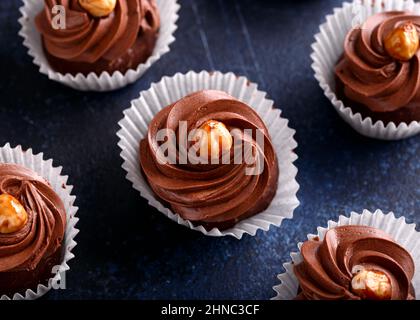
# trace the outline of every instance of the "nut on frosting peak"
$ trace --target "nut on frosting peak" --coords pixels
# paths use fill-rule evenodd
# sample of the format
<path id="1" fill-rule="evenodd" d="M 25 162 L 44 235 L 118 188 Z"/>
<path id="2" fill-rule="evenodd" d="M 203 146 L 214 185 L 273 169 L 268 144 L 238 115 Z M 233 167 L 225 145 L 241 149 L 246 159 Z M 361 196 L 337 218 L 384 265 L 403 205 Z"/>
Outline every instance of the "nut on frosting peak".
<path id="1" fill-rule="evenodd" d="M 384 46 L 386 50 L 390 56 L 397 60 L 403 61 L 407 61 L 411 59 L 416 53 L 419 47 L 419 35 L 417 31 L 416 26 L 410 21 L 408 21 L 394 27 L 384 39 Z"/>
<path id="2" fill-rule="evenodd" d="M 84 8 L 87 12 L 96 17 L 101 17 L 109 15 L 114 9 L 116 5 L 117 0 L 79 0 L 80 5 Z"/>
<path id="3" fill-rule="evenodd" d="M 23 228 L 28 220 L 28 215 L 25 209 L 19 201 L 14 196 L 4 193 L 0 195 L 0 234 L 7 234 L 15 232 Z"/>

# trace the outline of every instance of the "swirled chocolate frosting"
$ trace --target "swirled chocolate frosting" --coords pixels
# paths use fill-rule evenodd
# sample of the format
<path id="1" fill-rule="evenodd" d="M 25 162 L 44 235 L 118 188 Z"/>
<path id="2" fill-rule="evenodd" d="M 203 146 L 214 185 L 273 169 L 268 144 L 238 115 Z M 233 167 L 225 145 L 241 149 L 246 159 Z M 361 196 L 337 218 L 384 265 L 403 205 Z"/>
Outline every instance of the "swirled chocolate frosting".
<path id="1" fill-rule="evenodd" d="M 391 292 L 390 299 L 397 300 L 410 300 L 414 298 L 414 291 L 411 283 L 414 273 L 415 266 L 411 255 L 402 247 L 396 243 L 391 237 L 381 230 L 365 226 L 341 226 L 328 230 L 323 241 L 311 240 L 304 242 L 301 248 L 302 262 L 294 266 L 294 272 L 299 282 L 301 290 L 297 299 L 314 300 L 361 300 L 360 296 L 354 293 L 352 289 L 353 268 L 360 265 L 367 270 L 373 270 L 381 272 L 387 276 L 391 285 Z"/>
<path id="2" fill-rule="evenodd" d="M 208 229 L 215 227 L 222 229 L 230 228 L 240 220 L 256 214 L 266 209 L 275 195 L 279 173 L 277 159 L 267 128 L 261 119 L 252 108 L 223 92 L 219 91 L 208 90 L 194 93 L 183 98 L 160 111 L 150 123 L 147 138 L 142 140 L 140 144 L 140 162 L 142 170 L 152 189 L 161 201 L 169 205 L 172 210 L 183 218 Z M 264 141 L 263 152 L 257 153 L 264 165 L 263 170 L 260 174 L 250 175 L 246 173 L 247 164 L 244 160 L 240 163 L 233 161 L 232 154 L 229 162 L 217 164 L 179 164 L 161 163 L 157 158 L 157 151 L 161 143 L 157 138 L 157 134 L 161 129 L 177 132 L 180 121 L 187 121 L 188 132 L 199 127 L 208 120 L 214 120 L 222 122 L 230 131 L 235 130 L 242 132 L 246 129 L 255 130 L 260 129 Z M 247 139 L 247 142 L 259 148 L 253 138 L 242 136 L 238 138 Z"/>
<path id="3" fill-rule="evenodd" d="M 356 112 L 360 112 L 364 117 L 368 116 L 375 120 L 381 120 L 386 123 L 390 122 L 399 123 L 403 122 L 420 121 L 420 54 L 419 50 L 409 61 L 400 61 L 393 58 L 389 55 L 385 47 L 385 39 L 396 27 L 411 21 L 419 31 L 420 25 L 420 17 L 410 13 L 393 11 L 381 13 L 369 17 L 363 25 L 353 28 L 346 37 L 344 45 L 344 54 L 338 63 L 335 70 L 337 82 L 337 96 L 344 101 L 345 105 L 350 107 Z"/>
<path id="4" fill-rule="evenodd" d="M 62 201 L 45 180 L 32 171 L 19 165 L 9 164 L 0 164 L 0 194 L 8 194 L 16 198 L 24 207 L 29 217 L 24 227 L 14 233 L 6 234 L 0 234 L 0 294 L 13 294 L 28 289 L 33 289 L 39 284 L 52 276 L 51 270 L 55 264 L 59 264 L 61 252 L 61 245 L 64 235 L 66 223 L 66 213 Z"/>
<path id="5" fill-rule="evenodd" d="M 87 74 L 94 71 L 98 75 L 104 71 L 111 72 L 118 71 L 124 73 L 130 69 L 136 69 L 138 65 L 146 61 L 153 52 L 160 24 L 159 15 L 155 0 L 118 0 L 114 11 L 106 17 L 98 18 L 91 15 L 80 5 L 78 0 L 45 0 L 45 8 L 36 18 L 35 22 L 38 30 L 42 36 L 45 53 L 51 66 L 58 72 L 75 74 L 79 73 Z M 55 5 L 65 6 L 66 29 L 55 29 L 53 23 L 55 15 L 52 10 Z"/>

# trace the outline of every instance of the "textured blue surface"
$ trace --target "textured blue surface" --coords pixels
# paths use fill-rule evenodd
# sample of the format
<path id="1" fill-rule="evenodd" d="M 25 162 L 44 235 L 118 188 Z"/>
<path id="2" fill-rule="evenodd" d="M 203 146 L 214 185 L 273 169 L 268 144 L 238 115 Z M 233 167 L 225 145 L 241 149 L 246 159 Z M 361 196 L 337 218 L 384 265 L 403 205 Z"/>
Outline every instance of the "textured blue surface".
<path id="1" fill-rule="evenodd" d="M 376 208 L 406 216 L 409 222 L 420 222 L 420 149 L 419 136 L 400 142 L 381 142 L 361 137 L 340 119 L 318 86 L 310 66 L 310 46 L 319 25 L 340 1 L 181 0 L 179 27 L 172 49 L 135 84 L 113 93 L 81 93 L 50 81 L 37 71 L 17 34 L 20 0 L 1 0 L 0 5 L 0 146 L 9 141 L 14 145 L 21 144 L 54 159 L 70 177 L 69 182 L 75 186 L 81 232 L 77 238 L 76 257 L 70 264 L 71 272 L 67 274 L 68 290 L 49 292 L 45 299 L 101 298 L 134 299 L 178 298 L 267 299 L 275 295 L 271 287 L 277 283 L 276 274 L 282 272 L 282 263 L 289 260 L 289 254 L 306 235 L 340 214 Z M 298 180 L 301 187 L 298 195 L 301 205 L 295 212 L 294 220 L 286 220 L 280 228 L 273 228 L 267 233 L 260 232 L 254 237 L 245 236 L 241 241 L 231 238 L 211 238 L 179 226 L 148 206 L 124 177 L 115 133 L 123 111 L 138 94 L 163 76 L 190 70 L 232 71 L 258 83 L 290 121 L 290 126 L 297 130 Z"/>

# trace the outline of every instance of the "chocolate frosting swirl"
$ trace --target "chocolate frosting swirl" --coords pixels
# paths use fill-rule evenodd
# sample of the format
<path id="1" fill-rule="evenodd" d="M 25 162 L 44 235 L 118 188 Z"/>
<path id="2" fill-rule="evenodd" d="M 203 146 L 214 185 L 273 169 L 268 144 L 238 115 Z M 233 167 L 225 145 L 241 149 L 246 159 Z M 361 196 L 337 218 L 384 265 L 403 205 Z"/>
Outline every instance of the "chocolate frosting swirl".
<path id="1" fill-rule="evenodd" d="M 392 58 L 385 50 L 384 41 L 387 35 L 400 25 L 406 22 L 412 22 L 418 30 L 420 26 L 420 17 L 406 12 L 393 11 L 380 13 L 369 17 L 363 25 L 353 28 L 346 37 L 344 45 L 344 56 L 336 67 L 336 75 L 344 86 L 344 95 L 351 100 L 366 106 L 373 112 L 395 112 L 403 108 L 418 107 L 420 100 L 420 54 L 419 50 L 410 61 L 398 61 Z M 418 111 L 416 117 L 420 117 L 420 113 Z M 411 117 L 413 117 L 413 111 L 410 111 Z"/>
<path id="2" fill-rule="evenodd" d="M 45 180 L 32 171 L 19 165 L 7 164 L 0 164 L 0 194 L 6 193 L 11 195 L 18 199 L 28 213 L 28 220 L 24 227 L 18 231 L 8 234 L 0 234 L 0 273 L 8 272 L 27 271 L 36 269 L 40 261 L 53 255 L 60 246 L 64 235 L 66 223 L 66 214 L 64 206 L 61 200 Z"/>
<path id="3" fill-rule="evenodd" d="M 294 272 L 299 282 L 301 291 L 297 299 L 320 300 L 359 300 L 360 298 L 351 291 L 352 270 L 354 266 L 359 265 L 367 269 L 380 271 L 386 274 L 391 283 L 392 290 L 391 299 L 396 300 L 402 300 L 413 299 L 414 291 L 411 284 L 415 268 L 411 255 L 402 247 L 393 241 L 391 237 L 381 230 L 365 226 L 341 226 L 328 230 L 323 241 L 314 240 L 306 241 L 300 249 L 304 261 L 294 266 Z"/>
<path id="4" fill-rule="evenodd" d="M 135 43 L 140 34 L 150 33 L 155 34 L 159 28 L 159 16 L 154 0 L 118 0 L 114 11 L 106 17 L 96 18 L 87 13 L 80 5 L 78 0 L 45 0 L 45 9 L 35 18 L 36 25 L 43 38 L 45 50 L 51 55 L 57 58 L 77 62 L 94 63 L 101 59 L 113 61 L 123 56 Z M 56 5 L 62 5 L 66 10 L 66 28 L 55 30 L 52 24 L 53 19 L 52 8 Z"/>
<path id="5" fill-rule="evenodd" d="M 262 211 L 267 208 L 276 192 L 279 173 L 277 159 L 268 131 L 262 120 L 252 108 L 221 91 L 206 90 L 194 93 L 161 110 L 150 123 L 147 139 L 143 139 L 140 144 L 140 161 L 142 169 L 151 187 L 159 198 L 169 204 L 171 208 L 183 218 L 204 226 L 208 228 L 217 227 L 223 229 L 230 227 L 240 220 Z M 224 123 L 229 131 L 237 129 L 242 132 L 246 129 L 256 130 L 260 129 L 264 137 L 264 151 L 258 154 L 264 163 L 264 170 L 258 175 L 246 175 L 245 170 L 247 166 L 245 162 L 234 164 L 232 153 L 234 148 L 231 149 L 231 157 L 230 162 L 223 164 L 176 164 L 161 164 L 157 159 L 157 151 L 160 144 L 155 136 L 160 129 L 168 129 L 178 132 L 179 121 L 187 121 L 188 132 L 199 127 L 208 120 L 215 120 Z M 254 147 L 259 147 L 256 142 L 248 137 L 240 136 Z"/>

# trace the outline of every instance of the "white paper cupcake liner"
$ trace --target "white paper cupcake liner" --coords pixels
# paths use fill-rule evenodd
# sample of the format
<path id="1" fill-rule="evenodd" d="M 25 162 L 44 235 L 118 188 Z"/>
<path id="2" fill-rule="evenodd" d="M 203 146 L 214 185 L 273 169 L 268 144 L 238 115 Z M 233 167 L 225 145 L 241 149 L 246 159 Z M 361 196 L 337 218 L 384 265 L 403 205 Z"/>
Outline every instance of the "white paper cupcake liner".
<path id="1" fill-rule="evenodd" d="M 178 12 L 180 6 L 176 0 L 157 0 L 157 5 L 159 10 L 161 21 L 161 25 L 157 42 L 152 55 L 148 59 L 145 63 L 141 64 L 134 70 L 129 70 L 124 74 L 118 71 L 111 75 L 107 72 L 102 72 L 99 76 L 92 72 L 86 76 L 80 73 L 76 75 L 66 74 L 65 75 L 55 71 L 51 68 L 45 56 L 40 35 L 36 29 L 34 20 L 36 15 L 44 8 L 44 1 L 40 0 L 23 0 L 23 6 L 19 9 L 22 15 L 19 21 L 22 27 L 19 33 L 24 39 L 23 44 L 29 49 L 28 54 L 33 57 L 33 62 L 40 67 L 40 72 L 46 75 L 52 80 L 59 82 L 78 90 L 85 91 L 109 91 L 121 88 L 138 80 L 161 56 L 170 51 L 170 44 L 175 41 L 174 33 L 177 28 Z"/>
<path id="2" fill-rule="evenodd" d="M 396 218 L 393 212 L 385 214 L 380 210 L 377 210 L 373 213 L 365 209 L 362 214 L 352 212 L 349 217 L 341 215 L 337 222 L 329 220 L 327 228 L 321 227 L 317 228 L 317 235 L 311 234 L 307 235 L 308 240 L 312 239 L 317 236 L 322 240 L 328 230 L 338 226 L 349 225 L 362 225 L 374 227 L 382 230 L 388 233 L 396 242 L 402 246 L 411 254 L 415 264 L 415 273 L 412 282 L 416 292 L 416 299 L 420 300 L 420 233 L 415 230 L 416 224 L 407 224 L 404 217 Z M 292 300 L 297 296 L 299 283 L 293 271 L 293 264 L 299 264 L 302 260 L 301 252 L 291 252 L 292 262 L 282 264 L 286 272 L 277 276 L 281 283 L 273 287 L 277 294 L 272 300 Z M 299 243 L 297 248 L 301 249 L 302 243 Z"/>
<path id="3" fill-rule="evenodd" d="M 292 219 L 294 210 L 299 204 L 296 194 L 299 188 L 295 178 L 298 170 L 292 163 L 298 158 L 293 151 L 297 146 L 294 136 L 295 130 L 288 128 L 288 121 L 280 116 L 281 111 L 273 108 L 273 101 L 267 99 L 265 92 L 257 90 L 257 85 L 248 81 L 245 77 L 239 77 L 232 73 L 223 74 L 219 72 L 209 73 L 205 71 L 197 73 L 191 71 L 186 74 L 177 73 L 172 77 L 165 77 L 158 83 L 154 83 L 149 90 L 141 92 L 140 97 L 131 103 L 131 108 L 124 111 L 124 117 L 119 123 L 121 128 L 117 134 L 120 139 L 118 145 L 122 149 L 121 156 L 124 161 L 122 167 L 127 173 L 126 178 L 132 182 L 134 188 L 140 192 L 141 196 L 147 199 L 149 204 L 177 223 L 210 236 L 232 236 L 240 239 L 245 234 L 255 235 L 258 229 L 267 231 L 271 225 L 279 226 L 284 218 Z M 208 231 L 202 226 L 194 226 L 190 221 L 186 221 L 166 207 L 157 199 L 141 173 L 139 161 L 139 143 L 147 135 L 148 125 L 152 119 L 160 110 L 190 93 L 206 89 L 212 89 L 224 91 L 255 109 L 267 126 L 277 154 L 280 173 L 277 192 L 270 206 L 263 212 L 239 222 L 232 228 L 222 231 L 216 228 Z"/>
<path id="4" fill-rule="evenodd" d="M 370 117 L 363 118 L 360 113 L 354 113 L 350 107 L 346 107 L 341 100 L 338 99 L 335 93 L 335 85 L 334 70 L 336 64 L 343 52 L 344 40 L 347 33 L 354 26 L 365 21 L 367 17 L 379 12 L 395 10 L 408 10 L 420 15 L 420 4 L 416 4 L 412 1 L 394 0 L 362 0 L 351 3 L 345 2 L 341 8 L 335 8 L 333 14 L 326 17 L 326 22 L 320 26 L 320 32 L 314 36 L 316 40 L 312 45 L 313 52 L 311 55 L 313 62 L 312 67 L 315 72 L 315 76 L 328 99 L 331 101 L 334 107 L 342 118 L 360 134 L 373 138 L 385 140 L 398 140 L 414 136 L 420 132 L 420 121 L 412 121 L 410 124 L 402 123 L 398 125 L 392 122 L 385 125 L 383 121 L 378 121 L 374 122 Z"/>
<path id="5" fill-rule="evenodd" d="M 74 186 L 67 185 L 68 176 L 61 175 L 62 167 L 53 167 L 53 159 L 43 160 L 43 153 L 33 154 L 32 149 L 24 150 L 19 146 L 12 148 L 8 142 L 6 145 L 0 148 L 0 163 L 12 163 L 21 165 L 32 170 L 48 181 L 53 189 L 60 197 L 65 207 L 67 216 L 67 222 L 63 244 L 62 261 L 57 273 L 49 279 L 48 285 L 39 284 L 35 291 L 29 289 L 23 293 L 16 293 L 11 297 L 4 295 L 0 296 L 0 300 L 33 300 L 39 298 L 49 291 L 54 283 L 60 283 L 62 273 L 71 270 L 67 263 L 75 257 L 72 251 L 77 243 L 73 240 L 79 231 L 75 226 L 79 219 L 75 216 L 78 209 L 74 204 L 76 197 L 70 194 Z"/>

